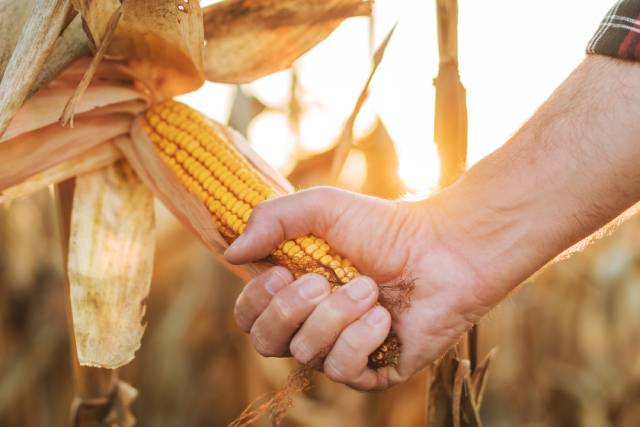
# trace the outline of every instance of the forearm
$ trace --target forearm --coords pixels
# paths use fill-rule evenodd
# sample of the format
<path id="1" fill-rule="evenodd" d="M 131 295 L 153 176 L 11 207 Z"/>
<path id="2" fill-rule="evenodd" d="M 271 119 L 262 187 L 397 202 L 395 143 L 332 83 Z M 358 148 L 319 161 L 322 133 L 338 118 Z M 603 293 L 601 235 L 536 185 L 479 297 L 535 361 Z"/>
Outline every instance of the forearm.
<path id="1" fill-rule="evenodd" d="M 501 295 L 536 271 L 561 252 L 605 225 L 640 199 L 640 65 L 601 57 L 589 57 L 564 83 L 509 142 L 475 166 L 456 184 L 439 195 L 431 202 L 448 226 L 447 231 L 453 234 L 448 243 L 476 269 L 480 280 L 493 287 L 489 294 Z"/>

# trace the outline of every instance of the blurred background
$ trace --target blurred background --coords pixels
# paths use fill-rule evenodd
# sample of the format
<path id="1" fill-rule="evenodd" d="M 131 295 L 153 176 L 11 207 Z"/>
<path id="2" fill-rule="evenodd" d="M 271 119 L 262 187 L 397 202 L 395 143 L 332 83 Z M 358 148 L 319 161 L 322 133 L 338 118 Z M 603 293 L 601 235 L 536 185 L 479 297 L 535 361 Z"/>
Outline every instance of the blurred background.
<path id="1" fill-rule="evenodd" d="M 335 143 L 371 69 L 371 53 L 397 20 L 399 24 L 371 86 L 369 97 L 355 124 L 355 140 L 337 184 L 341 187 L 389 198 L 428 194 L 438 185 L 439 163 L 433 136 L 434 92 L 432 80 L 437 74 L 438 52 L 434 1 L 377 0 L 374 19 L 357 18 L 346 21 L 330 38 L 298 60 L 293 68 L 243 86 L 208 84 L 181 100 L 244 133 L 258 152 L 300 188 L 327 181 Z M 483 406 L 483 418 L 486 426 L 640 426 L 640 218 L 633 218 L 618 231 L 568 260 L 545 268 L 480 323 L 480 356 L 497 346 Z M 120 374 L 141 393 L 133 407 L 140 426 L 225 426 L 255 397 L 282 384 L 293 366 L 289 361 L 264 359 L 256 354 L 232 321 L 232 307 L 242 283 L 221 267 L 191 235 L 158 204 L 157 249 L 154 277 L 148 305 L 148 326 L 139 355 Z M 582 59 L 587 42 L 613 1 L 609 0 L 569 0 L 557 1 L 459 0 L 459 50 L 462 81 L 467 90 L 469 122 L 469 166 L 505 142 Z M 0 207 L 0 426 L 67 426 L 69 404 L 73 396 L 61 255 L 54 208 L 48 191 Z M 298 396 L 284 426 L 424 426 L 424 385 L 419 378 L 402 388 L 368 396 L 320 379 L 305 396 Z"/>

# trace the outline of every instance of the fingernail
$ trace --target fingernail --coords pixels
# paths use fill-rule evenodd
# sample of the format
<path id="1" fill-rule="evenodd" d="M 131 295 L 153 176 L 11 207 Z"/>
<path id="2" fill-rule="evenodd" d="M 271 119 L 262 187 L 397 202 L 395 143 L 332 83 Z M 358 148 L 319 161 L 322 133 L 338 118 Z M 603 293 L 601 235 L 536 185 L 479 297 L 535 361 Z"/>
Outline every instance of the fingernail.
<path id="1" fill-rule="evenodd" d="M 305 299 L 310 301 L 314 301 L 321 297 L 323 297 L 328 294 L 329 288 L 326 282 L 322 279 L 311 276 L 302 279 L 300 283 L 298 291 L 301 297 Z"/>
<path id="2" fill-rule="evenodd" d="M 362 278 L 356 278 L 347 285 L 346 286 L 346 291 L 350 298 L 357 300 L 364 300 L 368 298 L 374 291 L 373 284 L 370 279 Z"/>
<path id="3" fill-rule="evenodd" d="M 387 317 L 385 311 L 382 307 L 378 306 L 370 310 L 365 316 L 363 320 L 371 326 L 376 326 L 385 321 Z"/>

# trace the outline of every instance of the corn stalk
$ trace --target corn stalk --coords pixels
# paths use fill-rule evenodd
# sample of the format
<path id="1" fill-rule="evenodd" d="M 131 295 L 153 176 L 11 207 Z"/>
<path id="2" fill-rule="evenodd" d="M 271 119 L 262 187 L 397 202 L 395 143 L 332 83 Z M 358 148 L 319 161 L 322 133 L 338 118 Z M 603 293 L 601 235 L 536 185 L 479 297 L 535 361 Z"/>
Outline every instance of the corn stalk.
<path id="1" fill-rule="evenodd" d="M 460 80 L 458 62 L 458 9 L 457 0 L 436 0 L 439 53 L 439 71 L 435 80 L 436 98 L 434 139 L 437 145 L 441 166 L 440 187 L 446 187 L 458 179 L 465 172 L 467 149 L 467 121 L 466 92 Z M 479 412 L 487 374 L 493 352 L 479 365 L 477 365 L 477 339 L 478 329 L 475 325 L 462 342 L 449 352 L 435 365 L 430 369 L 427 398 L 427 426 L 432 427 L 482 427 Z"/>

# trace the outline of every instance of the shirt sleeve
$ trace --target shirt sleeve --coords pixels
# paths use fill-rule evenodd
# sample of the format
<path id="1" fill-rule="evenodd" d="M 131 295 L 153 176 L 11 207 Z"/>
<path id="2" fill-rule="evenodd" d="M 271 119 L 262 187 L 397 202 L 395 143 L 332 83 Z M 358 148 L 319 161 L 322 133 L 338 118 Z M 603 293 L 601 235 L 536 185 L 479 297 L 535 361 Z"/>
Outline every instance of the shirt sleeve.
<path id="1" fill-rule="evenodd" d="M 609 56 L 622 59 L 640 61 L 640 0 L 623 0 L 617 2 L 609 11 L 601 23 L 598 29 L 587 46 L 587 54 L 596 54 Z"/>

